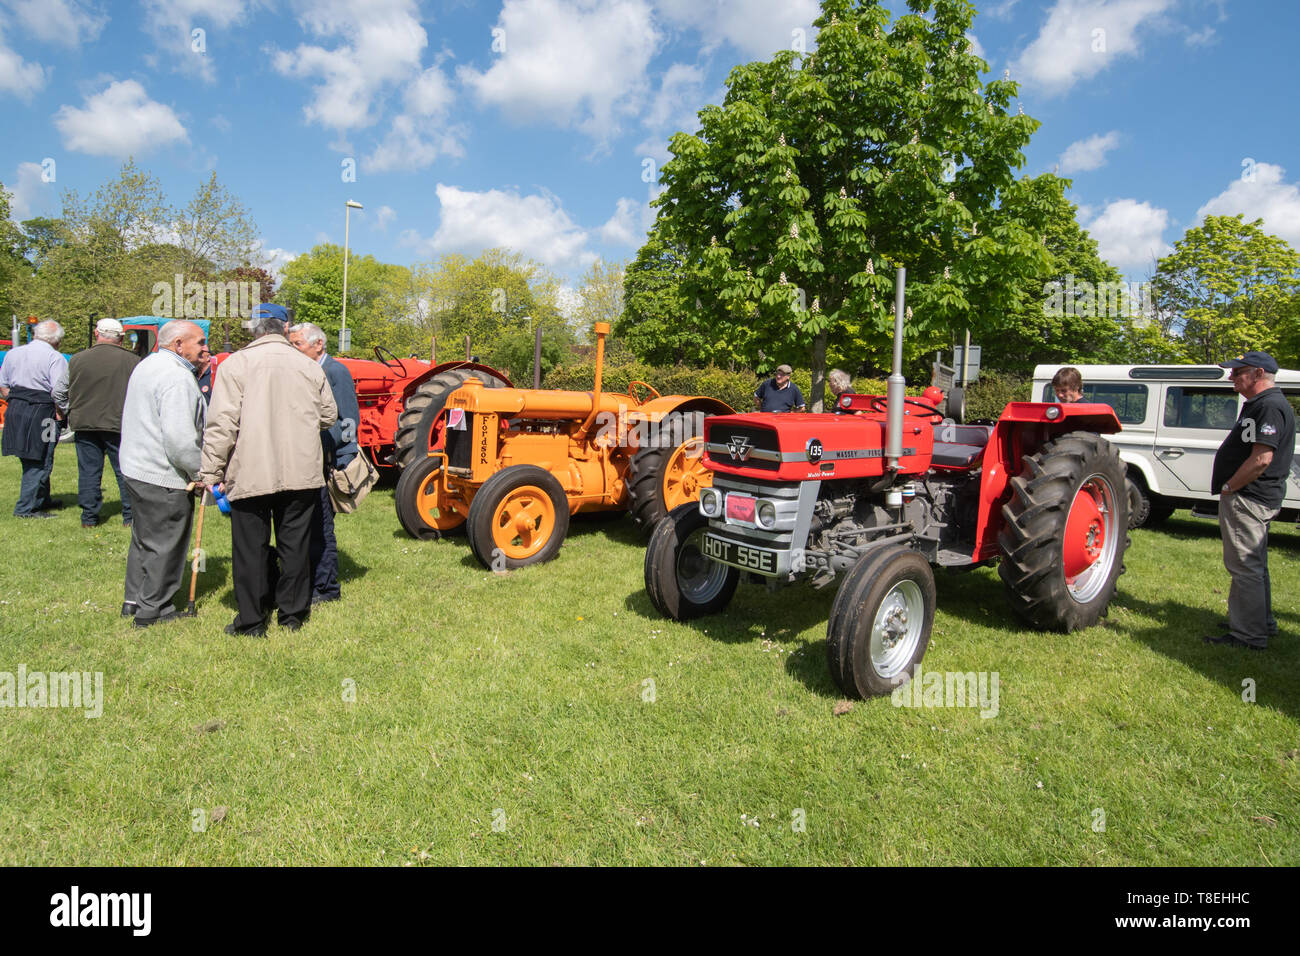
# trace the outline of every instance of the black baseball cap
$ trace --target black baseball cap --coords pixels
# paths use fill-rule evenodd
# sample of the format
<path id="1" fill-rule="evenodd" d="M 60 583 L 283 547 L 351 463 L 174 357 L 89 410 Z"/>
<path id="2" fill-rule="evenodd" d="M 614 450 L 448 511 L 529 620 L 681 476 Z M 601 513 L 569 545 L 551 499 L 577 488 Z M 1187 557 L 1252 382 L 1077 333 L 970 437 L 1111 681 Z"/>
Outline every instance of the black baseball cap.
<path id="1" fill-rule="evenodd" d="M 1277 372 L 1279 368 L 1277 361 L 1268 353 L 1260 351 L 1249 351 L 1232 359 L 1219 363 L 1220 367 L 1232 369 L 1247 367 L 1259 368 L 1268 373 L 1273 374 Z"/>

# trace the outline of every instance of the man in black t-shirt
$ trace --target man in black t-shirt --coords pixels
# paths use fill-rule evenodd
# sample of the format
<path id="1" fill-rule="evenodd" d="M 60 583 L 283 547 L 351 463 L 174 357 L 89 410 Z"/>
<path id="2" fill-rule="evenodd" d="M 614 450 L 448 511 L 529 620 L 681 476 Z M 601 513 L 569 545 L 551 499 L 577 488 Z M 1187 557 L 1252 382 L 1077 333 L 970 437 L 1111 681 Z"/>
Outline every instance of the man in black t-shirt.
<path id="1" fill-rule="evenodd" d="M 1267 560 L 1268 523 L 1280 512 L 1294 452 L 1295 416 L 1287 400 L 1273 382 L 1279 365 L 1268 353 L 1252 351 L 1220 365 L 1231 370 L 1234 389 L 1246 399 L 1236 423 L 1216 454 L 1212 475 L 1212 490 L 1220 495 L 1219 518 L 1226 567 L 1232 579 L 1228 603 L 1228 633 L 1203 639 L 1208 643 L 1242 646 L 1262 651 L 1279 628 L 1271 610 L 1271 591 Z"/>
<path id="2" fill-rule="evenodd" d="M 791 380 L 792 368 L 785 363 L 776 368 L 774 378 L 763 382 L 754 394 L 756 406 L 761 412 L 802 412 L 805 408 L 804 399 L 798 387 Z"/>

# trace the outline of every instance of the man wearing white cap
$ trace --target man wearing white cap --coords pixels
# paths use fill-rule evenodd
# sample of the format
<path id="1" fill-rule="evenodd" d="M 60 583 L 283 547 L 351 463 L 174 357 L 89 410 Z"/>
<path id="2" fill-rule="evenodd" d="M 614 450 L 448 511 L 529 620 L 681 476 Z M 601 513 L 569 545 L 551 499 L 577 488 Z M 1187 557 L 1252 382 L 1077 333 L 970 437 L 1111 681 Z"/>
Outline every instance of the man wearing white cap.
<path id="1" fill-rule="evenodd" d="M 131 502 L 119 464 L 119 454 L 122 413 L 129 379 L 140 359 L 122 346 L 125 331 L 118 320 L 106 317 L 96 324 L 95 344 L 70 358 L 66 383 L 54 393 L 56 403 L 67 405 L 69 426 L 74 431 L 78 466 L 78 500 L 83 528 L 93 528 L 98 524 L 102 500 L 103 461 L 106 455 L 118 482 L 123 525 L 130 527 L 132 520 Z"/>

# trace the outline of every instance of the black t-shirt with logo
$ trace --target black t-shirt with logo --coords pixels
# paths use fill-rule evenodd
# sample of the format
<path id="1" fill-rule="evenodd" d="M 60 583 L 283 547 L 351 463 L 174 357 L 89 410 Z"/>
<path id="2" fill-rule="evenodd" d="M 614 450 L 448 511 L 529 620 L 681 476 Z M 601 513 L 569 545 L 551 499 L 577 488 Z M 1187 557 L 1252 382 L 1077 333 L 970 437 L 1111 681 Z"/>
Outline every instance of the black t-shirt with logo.
<path id="1" fill-rule="evenodd" d="M 1295 433 L 1295 417 L 1290 405 L 1279 388 L 1273 387 L 1245 402 L 1235 425 L 1216 453 L 1212 475 L 1212 493 L 1219 494 L 1223 486 L 1251 455 L 1253 444 L 1261 444 L 1274 449 L 1273 459 L 1262 475 L 1238 491 L 1244 496 L 1273 508 L 1280 507 L 1284 499 L 1294 451 Z"/>

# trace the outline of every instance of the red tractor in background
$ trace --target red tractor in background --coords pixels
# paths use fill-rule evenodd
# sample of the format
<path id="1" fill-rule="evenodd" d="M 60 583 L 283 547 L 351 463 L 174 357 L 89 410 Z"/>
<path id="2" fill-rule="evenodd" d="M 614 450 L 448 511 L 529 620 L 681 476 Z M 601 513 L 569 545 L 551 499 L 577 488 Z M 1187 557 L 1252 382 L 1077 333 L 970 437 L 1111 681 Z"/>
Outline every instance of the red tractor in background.
<path id="1" fill-rule="evenodd" d="M 745 414 L 706 419 L 704 464 L 712 473 L 712 485 L 701 489 L 698 503 L 679 506 L 657 524 L 644 559 L 645 588 L 656 610 L 678 621 L 722 611 L 732 600 L 742 574 L 771 588 L 800 580 L 820 588 L 842 578 L 827 623 L 827 657 L 832 680 L 850 697 L 885 695 L 909 680 L 927 649 L 937 601 L 932 566 L 961 568 L 996 562 L 1014 611 L 1035 628 L 1070 631 L 1098 623 L 1112 599 L 1129 539 L 1125 470 L 1113 445 L 1100 436 L 1121 431 L 1115 413 L 1108 405 L 1011 402 L 995 424 L 957 424 L 925 400 L 904 397 L 902 358 L 904 269 L 899 268 L 893 365 L 888 397 L 842 394 L 840 406 L 857 414 Z"/>

